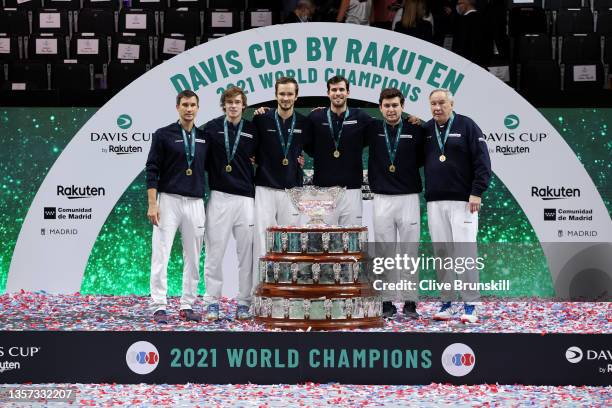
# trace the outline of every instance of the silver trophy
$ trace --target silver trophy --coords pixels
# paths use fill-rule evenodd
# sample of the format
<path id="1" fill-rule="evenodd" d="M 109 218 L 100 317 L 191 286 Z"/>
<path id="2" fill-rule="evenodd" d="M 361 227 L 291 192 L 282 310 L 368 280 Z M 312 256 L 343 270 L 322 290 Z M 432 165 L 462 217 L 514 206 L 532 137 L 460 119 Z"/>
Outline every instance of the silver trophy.
<path id="1" fill-rule="evenodd" d="M 335 208 L 339 200 L 343 195 L 345 191 L 345 187 L 325 187 L 305 186 L 303 187 L 298 187 L 286 190 L 294 206 L 300 213 L 308 215 L 310 218 L 306 225 L 325 225 L 324 217 L 332 212 Z"/>

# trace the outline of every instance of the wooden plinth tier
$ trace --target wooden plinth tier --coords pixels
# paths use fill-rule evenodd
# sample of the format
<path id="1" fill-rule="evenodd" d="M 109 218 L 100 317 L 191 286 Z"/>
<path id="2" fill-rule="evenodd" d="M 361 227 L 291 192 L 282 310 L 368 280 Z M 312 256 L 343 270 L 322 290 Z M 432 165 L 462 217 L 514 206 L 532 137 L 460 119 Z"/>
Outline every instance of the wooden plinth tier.
<path id="1" fill-rule="evenodd" d="M 361 283 L 339 284 L 332 285 L 326 284 L 291 284 L 269 283 L 263 283 L 258 286 L 255 295 L 261 297 L 280 298 L 293 299 L 297 298 L 308 299 L 320 298 L 324 297 L 329 299 L 334 298 L 340 298 L 371 297 L 379 295 L 369 283 Z"/>
<path id="2" fill-rule="evenodd" d="M 267 328 L 271 329 L 292 330 L 310 330 L 314 331 L 327 330 L 343 330 L 362 329 L 377 328 L 385 326 L 382 318 L 378 317 L 354 319 L 346 319 L 338 320 L 334 319 L 318 320 L 284 320 L 261 317 L 257 317 L 256 320 Z"/>
<path id="3" fill-rule="evenodd" d="M 313 226 L 296 227 L 278 226 L 268 228 L 266 234 L 268 253 L 259 260 L 260 283 L 256 289 L 253 301 L 255 320 L 269 328 L 288 330 L 340 330 L 382 327 L 384 322 L 381 316 L 382 308 L 379 293 L 373 289 L 364 272 L 368 263 L 367 254 L 363 253 L 367 232 L 367 227 Z"/>

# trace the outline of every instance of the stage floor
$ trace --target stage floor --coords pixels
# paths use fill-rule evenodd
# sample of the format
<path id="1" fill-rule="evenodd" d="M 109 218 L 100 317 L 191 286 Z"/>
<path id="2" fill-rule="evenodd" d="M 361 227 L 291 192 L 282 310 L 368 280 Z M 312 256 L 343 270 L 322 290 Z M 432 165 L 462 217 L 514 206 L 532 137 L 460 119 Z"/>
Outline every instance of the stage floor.
<path id="1" fill-rule="evenodd" d="M 75 388 L 76 400 L 68 406 L 113 406 L 117 405 L 133 407 L 167 406 L 178 407 L 329 407 L 456 407 L 604 407 L 612 405 L 612 387 L 598 387 L 495 385 L 456 386 L 435 383 L 423 386 L 388 386 L 323 384 L 308 383 L 299 385 L 209 385 L 205 384 L 159 385 L 138 384 L 134 385 L 108 384 L 40 384 L 26 387 L 31 388 L 57 386 Z M 48 402 L 38 404 L 30 402 L 26 406 L 65 406 Z M 5 403 L 2 407 L 23 407 L 23 403 Z"/>
<path id="2" fill-rule="evenodd" d="M 30 384 L 12 385 L 24 388 L 73 387 L 77 392 L 77 398 L 70 406 L 102 406 L 119 405 L 139 407 L 161 406 L 280 407 L 290 406 L 313 407 L 333 406 L 386 407 L 407 406 L 414 407 L 465 406 L 516 406 L 587 407 L 612 406 L 612 387 L 502 385 L 496 384 L 460 385 L 442 384 L 438 381 L 427 385 L 358 385 L 331 383 L 327 384 L 314 383 L 261 385 L 253 384 L 218 385 L 204 384 Z M 233 319 L 235 302 L 224 299 L 221 305 L 226 318 L 218 322 L 188 323 L 177 320 L 178 298 L 170 298 L 170 323 L 166 325 L 155 325 L 148 307 L 148 298 L 135 296 L 107 296 L 51 295 L 43 293 L 19 293 L 0 295 L 0 331 L 219 331 L 267 332 L 265 328 L 251 321 L 239 322 Z M 423 318 L 415 321 L 400 317 L 388 321 L 384 328 L 364 330 L 368 332 L 475 333 L 519 333 L 612 334 L 612 309 L 609 303 L 544 302 L 537 299 L 522 299 L 511 302 L 487 299 L 479 308 L 483 323 L 465 326 L 457 321 L 442 323 L 432 321 L 429 317 L 437 310 L 439 303 L 433 300 L 420 302 L 418 309 Z M 28 406 L 59 406 L 48 401 L 43 403 L 28 403 Z M 24 405 L 2 401 L 2 406 L 15 407 Z M 2 383 L 0 389 L 10 386 Z"/>
<path id="3" fill-rule="evenodd" d="M 224 318 L 215 322 L 204 321 L 199 323 L 183 322 L 178 319 L 178 298 L 170 298 L 168 307 L 169 324 L 159 325 L 153 321 L 151 312 L 148 308 L 149 297 L 127 296 L 57 295 L 24 292 L 0 295 L 0 330 L 17 331 L 25 330 L 40 331 L 56 330 L 67 331 L 244 331 L 252 332 L 269 331 L 252 320 L 243 322 L 234 320 L 235 302 L 224 298 L 221 303 L 221 311 Z M 387 320 L 384 328 L 363 330 L 379 332 L 524 333 L 585 333 L 612 334 L 612 307 L 610 303 L 576 302 L 550 302 L 535 298 L 510 301 L 485 298 L 479 308 L 480 323 L 467 325 L 455 320 L 447 322 L 435 322 L 430 318 L 439 306 L 439 301 L 423 301 L 418 304 L 418 312 L 422 315 L 419 320 L 406 319 L 400 314 L 393 319 Z M 200 304 L 195 310 L 204 309 Z"/>

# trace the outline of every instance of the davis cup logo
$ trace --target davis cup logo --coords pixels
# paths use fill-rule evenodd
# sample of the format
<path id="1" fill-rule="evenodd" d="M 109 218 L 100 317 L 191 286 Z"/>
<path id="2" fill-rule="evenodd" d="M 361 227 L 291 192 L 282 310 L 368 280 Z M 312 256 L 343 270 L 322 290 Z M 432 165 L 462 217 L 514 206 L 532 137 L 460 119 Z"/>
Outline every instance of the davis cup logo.
<path id="1" fill-rule="evenodd" d="M 445 370 L 451 375 L 457 377 L 465 376 L 472 371 L 476 363 L 474 351 L 468 346 L 462 343 L 454 343 L 447 347 L 442 354 L 442 364 Z"/>
<path id="2" fill-rule="evenodd" d="M 519 125 L 520 121 L 517 115 L 511 114 L 510 114 L 506 116 L 504 120 L 504 124 L 507 128 L 511 130 L 516 129 Z"/>
<path id="3" fill-rule="evenodd" d="M 130 128 L 132 124 L 132 120 L 130 116 L 126 114 L 121 114 L 117 119 L 117 126 L 122 129 L 124 130 Z"/>
<path id="4" fill-rule="evenodd" d="M 126 353 L 126 362 L 129 368 L 134 372 L 141 375 L 150 373 L 155 370 L 159 362 L 159 355 L 158 351 L 154 345 L 145 341 L 139 341 L 132 344 L 128 349 Z"/>
<path id="5" fill-rule="evenodd" d="M 565 353 L 565 356 L 569 363 L 577 363 L 581 361 L 583 357 L 583 353 L 581 349 L 579 347 L 573 346 L 567 349 Z"/>

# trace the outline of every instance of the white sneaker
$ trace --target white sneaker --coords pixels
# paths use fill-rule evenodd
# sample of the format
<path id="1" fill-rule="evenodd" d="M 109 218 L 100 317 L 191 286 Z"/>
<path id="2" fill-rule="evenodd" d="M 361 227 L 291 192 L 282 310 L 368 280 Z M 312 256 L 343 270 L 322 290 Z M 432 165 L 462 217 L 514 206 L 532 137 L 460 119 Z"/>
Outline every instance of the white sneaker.
<path id="1" fill-rule="evenodd" d="M 434 314 L 433 319 L 433 320 L 440 321 L 446 321 L 451 320 L 455 313 L 455 309 L 453 307 L 451 302 L 450 301 L 448 302 L 442 303 L 440 310 L 436 313 Z"/>
<path id="2" fill-rule="evenodd" d="M 472 304 L 465 303 L 464 306 L 464 312 L 461 316 L 460 319 L 462 323 L 477 323 L 478 321 L 478 316 L 476 308 L 476 305 Z"/>

